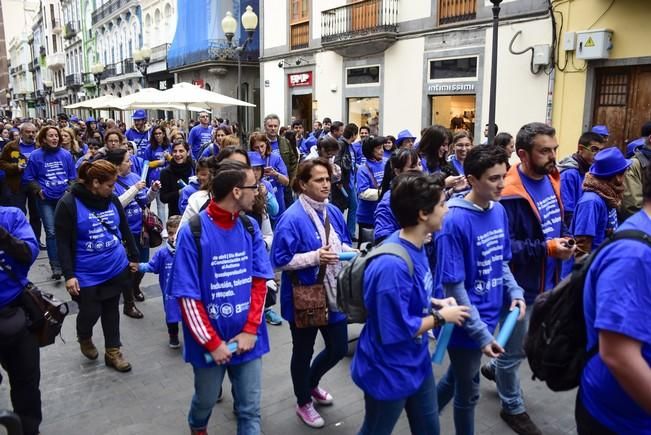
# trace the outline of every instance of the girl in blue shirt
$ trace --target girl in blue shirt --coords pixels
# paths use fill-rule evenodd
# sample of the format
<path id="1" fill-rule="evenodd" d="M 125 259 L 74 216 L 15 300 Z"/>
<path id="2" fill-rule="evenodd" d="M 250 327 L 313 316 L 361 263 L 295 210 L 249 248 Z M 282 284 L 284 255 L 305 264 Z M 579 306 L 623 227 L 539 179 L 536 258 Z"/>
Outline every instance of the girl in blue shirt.
<path id="1" fill-rule="evenodd" d="M 367 321 L 361 333 L 351 369 L 353 381 L 364 391 L 365 417 L 359 435 L 390 435 L 402 411 L 406 411 L 412 434 L 440 434 L 434 380 L 426 332 L 449 321 L 460 326 L 468 315 L 468 307 L 458 306 L 453 298 L 442 300 L 432 298 L 434 282 L 424 247 L 425 241 L 431 233 L 440 229 L 443 218 L 447 211 L 441 179 L 431 176 L 415 175 L 403 178 L 392 190 L 391 198 L 392 209 L 402 229 L 388 237 L 384 243 L 398 244 L 409 256 L 414 267 L 411 274 L 406 262 L 396 255 L 382 255 L 370 261 L 364 273 L 364 302 L 368 312 Z"/>
<path id="2" fill-rule="evenodd" d="M 278 214 L 272 218 L 272 222 L 279 218 L 285 210 L 286 206 L 285 199 L 285 189 L 289 184 L 287 168 L 280 154 L 272 152 L 269 140 L 265 134 L 259 133 L 254 133 L 250 135 L 249 144 L 251 151 L 258 152 L 265 162 L 264 173 L 263 179 L 269 183 L 276 198 L 279 206 Z"/>
<path id="3" fill-rule="evenodd" d="M 149 161 L 149 167 L 147 177 L 147 185 L 151 186 L 153 182 L 160 180 L 160 172 L 166 167 L 171 159 L 171 148 L 169 139 L 164 128 L 160 126 L 152 127 L 149 145 L 144 149 L 143 158 L 145 161 Z M 157 209 L 159 217 L 164 224 L 167 219 L 167 212 L 166 208 L 157 193 L 156 198 Z"/>
<path id="4" fill-rule="evenodd" d="M 380 198 L 380 189 L 384 175 L 384 169 L 386 161 L 384 159 L 384 145 L 388 140 L 384 137 L 380 136 L 364 140 L 362 144 L 362 151 L 367 160 L 359 168 L 357 172 L 357 194 L 359 201 L 357 212 L 357 219 L 359 230 L 359 236 L 360 242 L 372 240 L 372 236 L 368 240 L 364 234 L 372 232 L 374 225 L 374 213 Z"/>
<path id="5" fill-rule="evenodd" d="M 452 143 L 452 150 L 453 154 L 450 156 L 449 161 L 453 166 L 458 174 L 464 175 L 464 171 L 463 164 L 468 153 L 472 147 L 472 138 L 468 132 L 464 131 L 460 131 L 453 136 Z"/>

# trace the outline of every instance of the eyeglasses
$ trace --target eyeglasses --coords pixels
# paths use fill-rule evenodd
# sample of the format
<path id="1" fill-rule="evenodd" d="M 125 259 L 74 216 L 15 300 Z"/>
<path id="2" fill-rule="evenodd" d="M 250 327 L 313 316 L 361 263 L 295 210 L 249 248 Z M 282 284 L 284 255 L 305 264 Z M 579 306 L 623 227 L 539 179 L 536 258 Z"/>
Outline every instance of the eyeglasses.
<path id="1" fill-rule="evenodd" d="M 581 145 L 583 148 L 593 153 L 593 154 L 597 154 L 599 152 L 603 150 L 604 149 L 594 146 L 589 146 Z"/>
<path id="2" fill-rule="evenodd" d="M 257 183 L 253 185 L 243 186 L 236 186 L 241 189 L 245 189 L 258 190 L 259 188 L 259 184 Z"/>

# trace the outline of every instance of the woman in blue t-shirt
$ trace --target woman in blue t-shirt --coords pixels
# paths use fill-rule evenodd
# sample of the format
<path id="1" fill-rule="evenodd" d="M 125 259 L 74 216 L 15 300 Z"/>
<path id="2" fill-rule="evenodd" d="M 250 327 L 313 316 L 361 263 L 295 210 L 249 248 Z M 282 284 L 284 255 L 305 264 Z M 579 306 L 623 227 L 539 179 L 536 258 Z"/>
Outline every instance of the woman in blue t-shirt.
<path id="1" fill-rule="evenodd" d="M 371 241 L 374 224 L 374 215 L 375 209 L 380 199 L 380 189 L 384 174 L 384 169 L 386 161 L 383 157 L 384 155 L 384 145 L 387 141 L 386 137 L 379 136 L 365 139 L 362 144 L 362 152 L 367 161 L 358 168 L 356 179 L 357 183 L 357 195 L 359 200 L 357 212 L 357 217 L 359 236 L 360 242 Z"/>
<path id="2" fill-rule="evenodd" d="M 98 359 L 98 352 L 92 340 L 93 327 L 101 317 L 105 345 L 105 364 L 121 372 L 131 371 L 131 366 L 124 358 L 120 350 L 119 312 L 118 305 L 122 289 L 129 284 L 129 269 L 138 270 L 139 252 L 132 234 L 125 212 L 118 199 L 113 193 L 118 173 L 116 166 L 105 160 L 83 163 L 79 169 L 79 181 L 73 184 L 70 191 L 65 194 L 56 210 L 56 240 L 64 276 L 66 280 L 66 288 L 79 307 L 76 323 L 77 334 L 82 354 L 90 360 Z"/>
<path id="3" fill-rule="evenodd" d="M 273 193 L 276 197 L 279 207 L 279 213 L 271 219 L 274 221 L 284 212 L 286 207 L 285 198 L 285 189 L 289 184 L 287 168 L 282 158 L 279 154 L 273 153 L 268 139 L 266 135 L 261 133 L 252 133 L 249 139 L 250 151 L 258 152 L 265 162 L 264 173 L 263 180 L 267 181 L 271 185 Z"/>
<path id="4" fill-rule="evenodd" d="M 440 125 L 432 125 L 423 132 L 418 149 L 422 161 L 423 171 L 428 174 L 442 173 L 445 177 L 445 187 L 449 197 L 452 189 L 460 191 L 467 189 L 467 183 L 464 176 L 459 173 L 446 159 L 452 138 L 448 129 Z"/>
<path id="5" fill-rule="evenodd" d="M 453 136 L 451 144 L 452 146 L 452 154 L 449 159 L 449 161 L 453 166 L 458 174 L 464 175 L 464 167 L 463 167 L 465 159 L 468 153 L 473 147 L 472 138 L 468 132 L 464 131 L 460 131 Z"/>
<path id="6" fill-rule="evenodd" d="M 352 250 L 347 228 L 342 214 L 338 208 L 328 202 L 331 186 L 332 169 L 328 160 L 321 158 L 307 160 L 300 164 L 294 184 L 294 191 L 299 194 L 298 200 L 287 209 L 276 225 L 271 252 L 271 261 L 274 268 L 282 270 L 281 287 L 281 315 L 289 322 L 293 344 L 291 360 L 291 375 L 297 403 L 295 411 L 305 424 L 311 427 L 323 427 L 325 423 L 312 404 L 313 400 L 322 405 L 331 405 L 334 399 L 327 391 L 319 387 L 320 379 L 344 357 L 347 349 L 347 329 L 346 314 L 339 312 L 336 302 L 336 277 L 341 267 L 338 257 L 339 252 Z M 317 283 L 318 276 L 322 276 L 327 295 L 328 319 L 324 326 L 298 327 L 296 322 L 293 289 L 295 285 L 309 286 Z M 325 343 L 325 349 L 312 360 L 316 335 L 320 331 Z"/>
<path id="7" fill-rule="evenodd" d="M 171 159 L 171 148 L 169 139 L 163 127 L 159 126 L 154 126 L 151 131 L 149 144 L 145 149 L 143 155 L 143 159 L 149 162 L 149 168 L 147 176 L 147 185 L 152 187 L 152 183 L 160 179 L 160 172 L 166 167 Z M 160 194 L 156 194 L 156 202 L 158 215 L 164 225 L 167 219 L 167 212 L 166 207 L 160 198 Z"/>

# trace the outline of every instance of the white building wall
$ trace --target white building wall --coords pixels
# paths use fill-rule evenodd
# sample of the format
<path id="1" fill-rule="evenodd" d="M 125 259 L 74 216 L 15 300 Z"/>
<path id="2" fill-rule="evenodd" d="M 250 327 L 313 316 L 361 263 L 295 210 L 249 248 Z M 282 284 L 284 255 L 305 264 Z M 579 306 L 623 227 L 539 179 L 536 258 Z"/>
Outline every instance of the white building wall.
<path id="1" fill-rule="evenodd" d="M 278 68 L 277 61 L 270 61 L 262 64 L 263 71 L 262 80 L 265 82 L 261 84 L 263 92 L 263 105 L 261 113 L 263 117 L 267 114 L 271 113 L 275 113 L 281 118 L 281 122 L 285 122 L 286 106 L 286 77 L 284 69 Z M 269 82 L 269 86 L 265 85 Z"/>
<path id="2" fill-rule="evenodd" d="M 263 48 L 269 48 L 286 45 L 288 44 L 289 12 L 287 0 L 263 0 L 264 23 L 263 30 Z"/>
<path id="3" fill-rule="evenodd" d="M 335 8 L 340 6 L 347 5 L 346 0 L 314 0 L 310 3 L 312 8 L 310 12 L 311 14 L 311 36 L 313 39 L 317 39 L 321 37 L 321 12 L 325 10 Z"/>
<path id="4" fill-rule="evenodd" d="M 422 88 L 423 78 L 423 66 L 424 37 L 398 41 L 385 51 L 384 81 L 382 85 L 384 90 L 382 133 L 396 135 L 401 129 L 408 129 L 417 136 L 421 128 L 421 114 L 424 109 Z"/>
<path id="5" fill-rule="evenodd" d="M 522 125 L 532 121 L 545 122 L 549 76 L 542 72 L 536 75 L 530 73 L 530 51 L 525 55 L 514 55 L 509 52 L 509 45 L 516 32 L 522 31 L 513 45 L 518 50 L 537 44 L 550 44 L 551 32 L 551 25 L 548 19 L 500 26 L 498 38 L 498 54 L 496 116 L 495 121 L 501 131 L 515 135 Z M 484 93 L 482 101 L 482 119 L 477 121 L 483 126 L 488 122 L 489 113 L 490 79 L 492 40 L 492 29 L 487 27 L 484 57 L 485 61 L 484 76 Z"/>
<path id="6" fill-rule="evenodd" d="M 431 7 L 432 3 L 431 0 L 410 0 L 406 1 L 400 1 L 398 9 L 398 21 L 401 22 L 430 17 L 434 12 Z"/>
<path id="7" fill-rule="evenodd" d="M 335 120 L 344 120 L 342 111 L 343 99 L 342 93 L 343 85 L 343 61 L 342 57 L 331 51 L 317 52 L 315 56 L 316 65 L 313 80 L 314 98 L 317 102 L 317 107 L 315 111 L 315 119 L 321 119 L 327 116 Z"/>

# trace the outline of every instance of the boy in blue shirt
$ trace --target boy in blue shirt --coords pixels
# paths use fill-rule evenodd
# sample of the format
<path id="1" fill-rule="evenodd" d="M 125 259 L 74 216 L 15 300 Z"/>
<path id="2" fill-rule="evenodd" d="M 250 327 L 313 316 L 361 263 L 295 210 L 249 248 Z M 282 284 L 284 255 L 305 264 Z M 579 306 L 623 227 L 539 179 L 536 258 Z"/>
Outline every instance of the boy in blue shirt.
<path id="1" fill-rule="evenodd" d="M 448 370 L 437 386 L 439 412 L 454 396 L 454 417 L 456 432 L 460 434 L 474 434 L 474 409 L 479 398 L 479 384 L 478 379 L 482 354 L 491 357 L 498 357 L 504 350 L 494 339 L 493 334 L 504 306 L 509 306 L 508 310 L 520 309 L 519 321 L 524 318 L 526 307 L 523 290 L 518 286 L 510 270 L 511 249 L 507 214 L 499 202 L 505 183 L 507 157 L 502 149 L 487 145 L 481 145 L 472 149 L 464 161 L 464 170 L 472 190 L 464 197 L 456 197 L 448 201 L 449 212 L 441 231 L 436 237 L 437 253 L 437 273 L 447 296 L 454 297 L 459 304 L 471 307 L 471 315 L 461 328 L 455 328 L 448 347 L 451 364 Z"/>
<path id="2" fill-rule="evenodd" d="M 181 318 L 178 302 L 171 296 L 168 288 L 170 275 L 174 259 L 176 235 L 181 219 L 181 215 L 176 215 L 169 218 L 166 223 L 166 229 L 168 235 L 166 245 L 157 251 L 149 262 L 139 264 L 139 271 L 142 273 L 151 272 L 159 275 L 159 284 L 163 298 L 163 303 L 169 338 L 169 347 L 173 349 L 180 349 L 179 334 L 179 322 Z"/>

